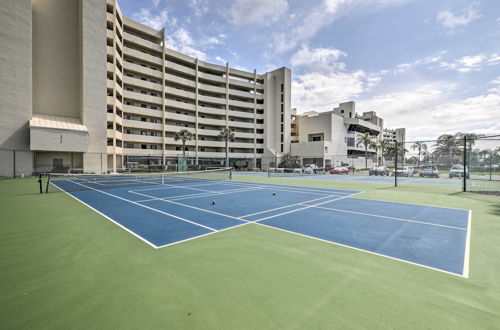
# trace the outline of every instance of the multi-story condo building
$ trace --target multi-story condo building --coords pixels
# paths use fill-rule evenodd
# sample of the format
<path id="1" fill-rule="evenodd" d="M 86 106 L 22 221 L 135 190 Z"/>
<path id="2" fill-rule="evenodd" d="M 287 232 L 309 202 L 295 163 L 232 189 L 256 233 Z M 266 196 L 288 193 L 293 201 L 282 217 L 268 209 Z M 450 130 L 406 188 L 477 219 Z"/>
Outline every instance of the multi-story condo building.
<path id="1" fill-rule="evenodd" d="M 358 115 L 355 111 L 355 103 L 351 101 L 342 103 L 331 111 L 321 112 L 310 111 L 299 115 L 292 113 L 292 137 L 291 152 L 302 157 L 304 164 L 314 163 L 319 166 L 335 166 L 347 163 L 356 167 L 365 167 L 365 146 L 359 143 L 361 134 L 367 133 L 375 139 L 379 139 L 383 128 L 383 120 L 372 111 Z M 376 158 L 377 149 L 368 146 L 369 165 L 373 165 Z"/>
<path id="2" fill-rule="evenodd" d="M 124 16 L 115 0 L 6 0 L 0 13 L 1 70 L 6 73 L 0 84 L 0 89 L 6 100 L 0 106 L 0 148 L 24 150 L 22 160 L 18 157 L 16 167 L 22 162 L 27 174 L 37 170 L 62 170 L 79 167 L 86 172 L 117 171 L 128 163 L 146 161 L 158 164 L 173 162 L 183 153 L 181 142 L 174 139 L 174 134 L 184 128 L 193 134 L 193 139 L 187 142 L 185 151 L 191 162 L 197 164 L 218 159 L 220 164 L 225 157 L 224 143 L 218 136 L 225 126 L 234 131 L 235 138 L 229 143 L 229 156 L 231 160 L 245 159 L 255 167 L 266 166 L 265 161 L 289 151 L 292 127 L 290 111 L 291 71 L 285 67 L 262 74 L 209 63 L 177 52 L 165 46 L 165 30 L 157 31 Z M 7 168 L 15 159 L 15 154 L 2 161 Z"/>
<path id="3" fill-rule="evenodd" d="M 383 139 L 389 141 L 393 143 L 397 142 L 400 143 L 405 143 L 406 137 L 406 129 L 404 128 L 398 128 L 394 129 L 384 129 L 383 132 Z"/>

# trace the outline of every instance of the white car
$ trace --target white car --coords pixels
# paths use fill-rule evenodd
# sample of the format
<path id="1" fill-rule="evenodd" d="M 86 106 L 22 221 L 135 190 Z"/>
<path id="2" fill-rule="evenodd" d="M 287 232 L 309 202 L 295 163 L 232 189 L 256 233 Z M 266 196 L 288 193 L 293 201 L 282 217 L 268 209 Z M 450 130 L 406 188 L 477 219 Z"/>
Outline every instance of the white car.
<path id="1" fill-rule="evenodd" d="M 303 173 L 308 174 L 314 174 L 315 172 L 319 167 L 315 164 L 311 164 L 306 166 L 305 166 L 303 170 Z"/>

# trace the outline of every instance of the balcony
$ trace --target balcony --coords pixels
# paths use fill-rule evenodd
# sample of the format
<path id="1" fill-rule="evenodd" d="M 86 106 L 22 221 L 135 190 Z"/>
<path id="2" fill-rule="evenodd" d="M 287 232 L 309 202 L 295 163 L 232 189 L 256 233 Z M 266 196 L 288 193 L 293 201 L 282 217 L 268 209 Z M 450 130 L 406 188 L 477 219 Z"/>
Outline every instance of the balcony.
<path id="1" fill-rule="evenodd" d="M 169 94 L 175 96 L 191 99 L 194 101 L 196 97 L 196 94 L 191 92 L 185 91 L 181 89 L 178 89 L 174 87 L 170 87 L 166 86 L 165 89 L 165 94 Z"/>
<path id="2" fill-rule="evenodd" d="M 128 71 L 140 73 L 146 75 L 157 78 L 161 81 L 162 77 L 163 79 L 162 73 L 161 71 L 152 69 L 148 67 L 144 67 L 140 65 L 126 61 L 124 61 L 123 64 L 124 69 Z"/>
<path id="3" fill-rule="evenodd" d="M 226 92 L 226 88 L 224 87 L 218 87 L 205 84 L 201 83 L 199 83 L 198 86 L 200 90 L 210 92 L 224 94 L 225 96 Z"/>
<path id="4" fill-rule="evenodd" d="M 165 113 L 166 119 L 179 121 L 186 122 L 195 123 L 197 117 L 188 115 L 174 113 L 168 112 Z"/>
<path id="5" fill-rule="evenodd" d="M 154 56 L 132 48 L 125 46 L 124 49 L 124 54 L 142 61 L 148 62 L 152 64 L 157 65 L 161 67 L 163 65 L 161 56 Z"/>
<path id="6" fill-rule="evenodd" d="M 144 108 L 135 106 L 128 105 L 124 105 L 123 112 L 140 115 L 148 116 L 152 117 L 161 118 L 163 117 L 163 114 L 161 110 L 157 110 L 148 108 Z M 161 105 L 159 108 L 161 109 Z"/>
<path id="7" fill-rule="evenodd" d="M 182 85 L 188 87 L 194 88 L 196 87 L 194 79 L 193 77 L 193 80 L 186 79 L 172 74 L 166 73 L 165 74 L 165 80 L 169 82 L 174 82 L 177 84 Z"/>
<path id="8" fill-rule="evenodd" d="M 345 124 L 350 132 L 354 131 L 359 133 L 363 133 L 368 132 L 372 135 L 379 135 L 382 129 L 378 126 L 371 123 L 358 118 L 343 118 Z"/>
<path id="9" fill-rule="evenodd" d="M 178 132 L 182 129 L 184 129 L 188 131 L 194 135 L 195 133 L 196 135 L 196 129 L 193 127 L 185 127 L 173 125 L 167 124 L 165 126 L 165 131 L 168 132 Z"/>
<path id="10" fill-rule="evenodd" d="M 169 99 L 165 99 L 165 106 L 168 107 L 179 109 L 195 111 L 196 109 L 195 105 L 193 104 L 181 102 Z"/>
<path id="11" fill-rule="evenodd" d="M 215 119 L 203 118 L 199 117 L 198 120 L 199 125 L 206 125 L 215 126 L 219 126 L 221 127 L 226 125 L 226 120 L 224 119 Z"/>
<path id="12" fill-rule="evenodd" d="M 165 62 L 165 66 L 166 68 L 171 69 L 180 73 L 192 76 L 194 80 L 194 78 L 196 75 L 196 70 L 193 69 L 188 67 L 171 62 L 167 60 Z"/>
<path id="13" fill-rule="evenodd" d="M 254 123 L 241 122 L 237 121 L 228 121 L 229 127 L 247 128 L 253 129 L 254 127 Z"/>
<path id="14" fill-rule="evenodd" d="M 123 141 L 126 142 L 133 142 L 145 144 L 162 144 L 163 142 L 163 137 L 157 136 L 142 135 L 136 134 L 123 134 L 124 138 Z"/>
<path id="15" fill-rule="evenodd" d="M 135 44 L 161 53 L 163 51 L 163 47 L 159 44 L 154 43 L 145 39 L 135 36 L 127 32 L 123 33 L 124 40 Z M 141 25 L 141 29 L 143 28 Z"/>
<path id="16" fill-rule="evenodd" d="M 121 117 L 115 114 L 111 113 L 107 113 L 107 120 L 108 122 L 112 122 L 116 121 L 116 123 L 123 126 L 122 122 L 123 122 Z"/>
<path id="17" fill-rule="evenodd" d="M 160 105 L 164 102 L 162 98 L 149 95 L 136 92 L 133 92 L 125 90 L 124 93 L 124 97 L 128 99 L 135 100 L 140 102 L 151 103 Z"/>
<path id="18" fill-rule="evenodd" d="M 121 147 L 107 146 L 107 154 L 121 154 L 123 153 L 123 149 Z M 109 163 L 108 164 L 109 166 Z"/>
<path id="19" fill-rule="evenodd" d="M 156 123 L 146 122 L 138 120 L 133 120 L 123 119 L 123 126 L 127 128 L 135 128 L 143 130 L 153 130 L 162 131 L 163 129 L 163 124 L 161 123 Z"/>
<path id="20" fill-rule="evenodd" d="M 226 116 L 226 109 L 215 108 L 203 106 L 199 106 L 198 108 L 198 112 L 201 114 L 205 114 L 204 113 L 208 114 Z"/>
<path id="21" fill-rule="evenodd" d="M 222 83 L 226 83 L 226 78 L 223 78 L 225 77 L 210 74 L 201 72 L 199 72 L 198 75 L 199 78 L 205 79 L 213 82 Z"/>
<path id="22" fill-rule="evenodd" d="M 252 109 L 253 111 L 255 103 L 251 102 L 246 102 L 234 100 L 229 100 L 229 105 L 232 106 L 243 108 Z M 257 109 L 259 105 L 256 105 L 256 107 Z"/>
<path id="23" fill-rule="evenodd" d="M 232 85 L 241 87 L 245 87 L 251 89 L 253 89 L 255 84 L 247 81 L 231 78 L 229 78 L 229 84 Z"/>
<path id="24" fill-rule="evenodd" d="M 125 155 L 144 156 L 162 156 L 163 152 L 161 146 L 160 148 L 155 150 L 153 149 L 148 149 L 128 148 L 123 148 L 123 154 Z"/>
<path id="25" fill-rule="evenodd" d="M 153 90 L 161 94 L 163 89 L 161 84 L 155 83 L 148 81 L 143 80 L 136 78 L 125 76 L 124 79 L 124 83 L 126 84 L 145 89 Z"/>
<path id="26" fill-rule="evenodd" d="M 215 104 L 224 105 L 226 104 L 226 99 L 224 98 L 215 97 L 202 95 L 198 95 L 198 98 L 199 102 L 203 102 Z"/>

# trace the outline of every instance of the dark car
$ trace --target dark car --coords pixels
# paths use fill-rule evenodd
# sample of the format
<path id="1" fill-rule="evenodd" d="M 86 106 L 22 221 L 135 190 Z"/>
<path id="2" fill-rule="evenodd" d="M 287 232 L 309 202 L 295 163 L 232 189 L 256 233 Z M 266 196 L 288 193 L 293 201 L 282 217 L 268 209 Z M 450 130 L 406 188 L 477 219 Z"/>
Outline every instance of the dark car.
<path id="1" fill-rule="evenodd" d="M 389 169 L 386 167 L 388 166 L 375 166 L 369 170 L 369 175 L 374 175 L 378 176 L 379 175 L 384 176 L 389 176 Z"/>
<path id="2" fill-rule="evenodd" d="M 436 166 L 423 166 L 420 172 L 420 177 L 430 177 L 439 178 L 439 172 Z"/>

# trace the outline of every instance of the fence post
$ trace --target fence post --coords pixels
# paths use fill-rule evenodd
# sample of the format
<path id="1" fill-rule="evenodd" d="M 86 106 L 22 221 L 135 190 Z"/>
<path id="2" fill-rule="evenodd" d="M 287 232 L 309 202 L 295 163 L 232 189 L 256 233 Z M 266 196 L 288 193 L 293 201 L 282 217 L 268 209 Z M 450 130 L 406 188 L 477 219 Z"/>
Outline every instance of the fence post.
<path id="1" fill-rule="evenodd" d="M 397 178 L 398 158 L 398 143 L 396 140 L 395 145 L 395 154 L 394 159 L 395 159 L 394 163 L 395 167 L 394 171 L 395 181 L 395 187 L 399 186 L 398 185 Z"/>
<path id="2" fill-rule="evenodd" d="M 13 153 L 13 178 L 16 178 L 16 151 L 14 148 Z"/>
<path id="3" fill-rule="evenodd" d="M 492 162 L 493 154 L 493 150 L 490 150 L 489 165 L 489 181 L 492 181 Z"/>
<path id="4" fill-rule="evenodd" d="M 463 159 L 463 165 L 464 169 L 463 176 L 463 192 L 466 192 L 467 171 L 467 137 L 468 136 L 464 135 L 464 140 Z"/>

